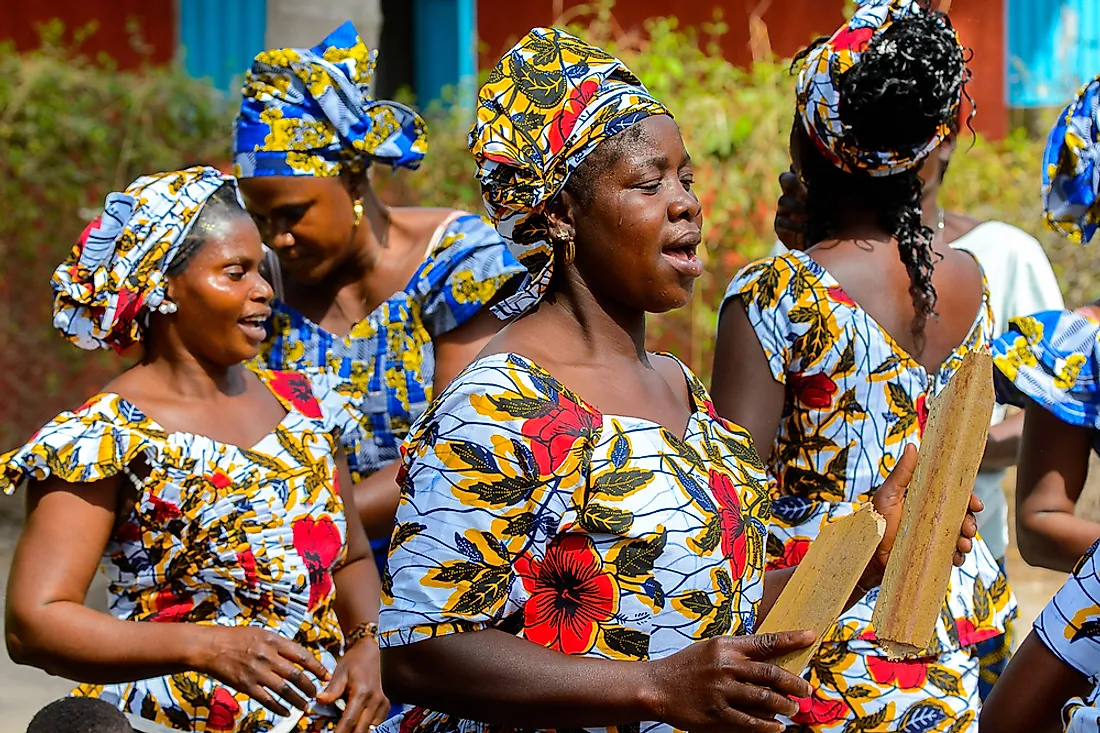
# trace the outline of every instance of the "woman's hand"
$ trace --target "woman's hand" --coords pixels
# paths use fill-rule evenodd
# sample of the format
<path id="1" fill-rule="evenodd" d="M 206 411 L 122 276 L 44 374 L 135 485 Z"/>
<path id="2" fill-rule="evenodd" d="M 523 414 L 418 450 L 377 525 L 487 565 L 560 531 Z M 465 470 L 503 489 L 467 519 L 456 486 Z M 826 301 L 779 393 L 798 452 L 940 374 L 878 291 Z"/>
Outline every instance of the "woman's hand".
<path id="1" fill-rule="evenodd" d="M 906 492 L 916 466 L 917 450 L 913 445 L 909 445 L 884 483 L 880 486 L 872 500 L 875 510 L 886 519 L 886 530 L 860 582 L 860 587 L 866 589 L 880 585 L 899 529 Z M 977 523 L 975 514 L 985 508 L 979 498 L 972 493 L 967 513 L 961 526 L 952 563 L 957 567 L 963 564 L 965 557 L 973 548 L 973 539 L 977 533 Z"/>
<path id="2" fill-rule="evenodd" d="M 370 638 L 364 638 L 349 648 L 340 660 L 327 687 L 316 699 L 319 704 L 333 704 L 339 699 L 345 699 L 345 708 L 335 733 L 364 733 L 385 719 L 390 705 L 382 690 L 381 681 L 379 652 L 376 642 Z"/>
<path id="3" fill-rule="evenodd" d="M 773 718 L 779 714 L 790 716 L 797 712 L 798 704 L 793 698 L 808 697 L 813 691 L 808 682 L 768 662 L 778 656 L 807 647 L 814 641 L 814 633 L 807 631 L 737 637 L 720 637 L 693 644 L 681 651 L 651 663 L 654 719 L 669 723 L 678 729 L 701 733 L 712 731 L 724 733 L 782 733 L 784 726 Z"/>
<path id="4" fill-rule="evenodd" d="M 782 194 L 778 200 L 774 226 L 775 232 L 780 241 L 790 250 L 804 250 L 806 246 L 805 239 L 806 215 L 805 203 L 806 199 L 806 188 L 794 171 L 784 171 L 779 178 Z"/>
<path id="5" fill-rule="evenodd" d="M 317 688 L 305 672 L 310 672 L 323 682 L 329 679 L 329 672 L 314 655 L 300 645 L 276 633 L 253 627 L 201 627 L 195 627 L 209 636 L 209 645 L 202 651 L 203 658 L 196 661 L 195 668 L 240 692 L 244 693 L 277 715 L 287 716 L 290 712 L 273 698 L 272 692 L 297 709 L 307 712 L 317 694 Z"/>

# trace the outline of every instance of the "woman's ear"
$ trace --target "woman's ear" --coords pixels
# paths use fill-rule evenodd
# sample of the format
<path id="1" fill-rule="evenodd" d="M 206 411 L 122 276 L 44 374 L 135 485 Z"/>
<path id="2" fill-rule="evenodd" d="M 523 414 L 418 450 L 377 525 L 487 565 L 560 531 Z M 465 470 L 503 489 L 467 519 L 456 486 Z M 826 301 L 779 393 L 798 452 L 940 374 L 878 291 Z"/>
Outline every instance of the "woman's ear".
<path id="1" fill-rule="evenodd" d="M 567 191 L 563 191 L 548 207 L 546 213 L 547 225 L 552 242 L 564 242 L 572 240 L 575 236 L 575 226 L 574 222 L 577 203 L 573 196 Z"/>
<path id="2" fill-rule="evenodd" d="M 363 171 L 343 173 L 340 177 L 352 200 L 360 200 L 364 198 L 370 187 L 368 170 L 361 170 Z"/>

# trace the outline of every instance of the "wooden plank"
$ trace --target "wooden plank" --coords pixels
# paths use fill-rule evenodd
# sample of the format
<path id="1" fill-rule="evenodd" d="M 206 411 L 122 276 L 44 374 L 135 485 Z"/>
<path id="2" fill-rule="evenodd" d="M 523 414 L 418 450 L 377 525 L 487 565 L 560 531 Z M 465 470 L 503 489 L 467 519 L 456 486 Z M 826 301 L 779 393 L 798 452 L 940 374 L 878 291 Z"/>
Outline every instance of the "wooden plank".
<path id="1" fill-rule="evenodd" d="M 969 500 L 985 448 L 994 402 L 992 358 L 986 353 L 970 352 L 943 392 L 932 402 L 913 477 L 905 499 L 899 531 L 889 560 L 872 619 L 877 638 L 891 659 L 912 655 L 926 648 L 932 642 L 938 617 L 944 604 L 960 527 L 968 509 Z"/>
<path id="2" fill-rule="evenodd" d="M 886 522 L 868 503 L 854 513 L 826 524 L 807 552 L 756 633 L 769 633 L 785 631 L 812 630 L 818 637 L 811 647 L 776 658 L 773 663 L 794 674 L 801 674 L 818 648 L 824 635 L 837 620 L 883 536 Z"/>

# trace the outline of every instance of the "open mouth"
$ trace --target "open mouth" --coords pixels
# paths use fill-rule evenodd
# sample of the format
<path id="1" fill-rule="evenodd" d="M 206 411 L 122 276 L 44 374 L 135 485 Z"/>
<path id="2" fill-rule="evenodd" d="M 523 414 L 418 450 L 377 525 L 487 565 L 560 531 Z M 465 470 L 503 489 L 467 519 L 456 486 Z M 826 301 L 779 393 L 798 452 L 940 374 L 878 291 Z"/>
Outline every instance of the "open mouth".
<path id="1" fill-rule="evenodd" d="M 682 239 L 682 243 L 663 249 L 662 254 L 679 272 L 687 276 L 694 277 L 701 276 L 703 269 L 703 265 L 698 255 L 698 250 L 700 243 L 699 237 L 689 237 Z"/>
<path id="2" fill-rule="evenodd" d="M 267 334 L 265 324 L 269 315 L 265 313 L 242 318 L 238 320 L 239 326 L 251 340 L 261 342 L 266 339 Z"/>

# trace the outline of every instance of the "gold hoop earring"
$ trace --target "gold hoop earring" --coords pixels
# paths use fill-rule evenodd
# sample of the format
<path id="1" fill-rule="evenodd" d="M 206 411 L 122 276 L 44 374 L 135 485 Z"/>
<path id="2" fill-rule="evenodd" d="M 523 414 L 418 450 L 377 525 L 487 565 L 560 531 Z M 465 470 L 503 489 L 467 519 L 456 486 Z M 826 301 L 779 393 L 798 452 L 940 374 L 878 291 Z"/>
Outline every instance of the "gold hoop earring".
<path id="1" fill-rule="evenodd" d="M 563 260 L 565 265 L 570 265 L 573 263 L 575 256 L 575 246 L 573 238 L 569 237 L 565 241 L 564 245 L 565 249 Z"/>
<path id="2" fill-rule="evenodd" d="M 353 227 L 357 229 L 360 225 L 363 217 L 364 210 L 363 209 L 362 199 L 356 199 L 353 204 L 354 220 Z"/>

